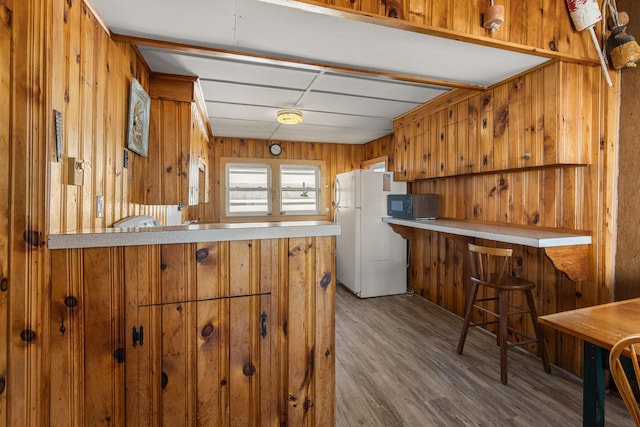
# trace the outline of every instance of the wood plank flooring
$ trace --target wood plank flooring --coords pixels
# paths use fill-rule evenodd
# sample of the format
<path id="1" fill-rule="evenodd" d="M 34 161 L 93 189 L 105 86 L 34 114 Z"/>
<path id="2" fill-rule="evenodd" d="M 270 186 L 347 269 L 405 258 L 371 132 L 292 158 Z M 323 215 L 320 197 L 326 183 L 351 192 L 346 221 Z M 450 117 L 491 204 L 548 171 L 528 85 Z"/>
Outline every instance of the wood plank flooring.
<path id="1" fill-rule="evenodd" d="M 506 387 L 499 381 L 499 353 L 493 336 L 475 328 L 470 329 L 463 356 L 455 352 L 463 319 L 418 296 L 399 295 L 360 300 L 340 285 L 336 297 L 336 356 L 337 426 L 412 426 L 560 426 L 582 426 L 582 384 L 580 379 L 554 366 L 551 375 L 544 373 L 539 357 L 512 348 L 509 352 L 509 383 Z M 621 398 L 607 393 L 605 408 L 605 426 L 634 426 Z"/>

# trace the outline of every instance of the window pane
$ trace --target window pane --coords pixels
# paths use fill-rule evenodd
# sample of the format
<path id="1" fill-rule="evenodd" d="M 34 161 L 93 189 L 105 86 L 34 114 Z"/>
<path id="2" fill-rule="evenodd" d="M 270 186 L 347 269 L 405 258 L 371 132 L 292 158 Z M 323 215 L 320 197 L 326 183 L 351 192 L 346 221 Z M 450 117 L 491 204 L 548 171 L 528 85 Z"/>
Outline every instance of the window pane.
<path id="1" fill-rule="evenodd" d="M 253 213 L 268 214 L 269 210 L 268 197 L 268 191 L 257 190 L 255 191 L 229 191 L 228 205 L 229 213 Z"/>
<path id="2" fill-rule="evenodd" d="M 294 188 L 299 189 L 308 188 L 317 189 L 317 167 L 301 166 L 302 167 L 294 166 L 281 166 L 281 186 L 283 189 L 290 188 Z"/>
<path id="3" fill-rule="evenodd" d="M 380 163 L 371 164 L 368 168 L 368 170 L 373 171 L 382 172 L 386 172 L 386 166 L 385 162 L 378 162 Z"/>
<path id="4" fill-rule="evenodd" d="M 226 208 L 228 216 L 234 214 L 241 215 L 256 214 L 265 215 L 270 213 L 270 169 L 268 165 L 241 164 L 227 164 L 227 204 Z"/>
<path id="5" fill-rule="evenodd" d="M 319 213 L 319 193 L 318 189 L 319 175 L 319 168 L 316 166 L 283 165 L 280 169 L 281 191 L 281 211 L 283 214 L 292 213 L 300 214 L 305 213 L 315 214 Z"/>
<path id="6" fill-rule="evenodd" d="M 304 192 L 298 191 L 282 191 L 282 211 L 288 213 L 317 213 L 318 208 L 317 205 L 317 192 L 309 190 Z"/>
<path id="7" fill-rule="evenodd" d="M 227 184 L 229 188 L 268 188 L 269 178 L 269 167 L 265 165 L 227 165 Z"/>

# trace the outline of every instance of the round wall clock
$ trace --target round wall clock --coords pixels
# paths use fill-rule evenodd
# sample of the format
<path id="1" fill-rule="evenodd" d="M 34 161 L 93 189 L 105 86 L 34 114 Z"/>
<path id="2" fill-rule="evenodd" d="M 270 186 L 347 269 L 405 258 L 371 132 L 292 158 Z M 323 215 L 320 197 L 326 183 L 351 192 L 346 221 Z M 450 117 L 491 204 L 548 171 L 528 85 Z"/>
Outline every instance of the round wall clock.
<path id="1" fill-rule="evenodd" d="M 269 146 L 269 150 L 272 155 L 275 156 L 279 156 L 282 152 L 282 148 L 280 144 L 274 143 Z"/>

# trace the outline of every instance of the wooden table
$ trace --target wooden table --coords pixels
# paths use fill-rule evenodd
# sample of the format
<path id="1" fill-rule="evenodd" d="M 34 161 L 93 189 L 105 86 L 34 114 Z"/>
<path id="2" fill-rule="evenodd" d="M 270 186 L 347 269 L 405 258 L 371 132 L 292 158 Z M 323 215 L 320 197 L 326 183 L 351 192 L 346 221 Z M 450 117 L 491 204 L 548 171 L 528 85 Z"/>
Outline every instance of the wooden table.
<path id="1" fill-rule="evenodd" d="M 608 357 L 609 351 L 617 341 L 628 335 L 640 332 L 640 298 L 627 300 L 541 316 L 539 318 L 540 323 L 544 325 L 573 336 L 584 341 L 583 368 L 583 426 L 604 426 L 604 407 L 605 401 L 604 370 L 608 363 Z"/>

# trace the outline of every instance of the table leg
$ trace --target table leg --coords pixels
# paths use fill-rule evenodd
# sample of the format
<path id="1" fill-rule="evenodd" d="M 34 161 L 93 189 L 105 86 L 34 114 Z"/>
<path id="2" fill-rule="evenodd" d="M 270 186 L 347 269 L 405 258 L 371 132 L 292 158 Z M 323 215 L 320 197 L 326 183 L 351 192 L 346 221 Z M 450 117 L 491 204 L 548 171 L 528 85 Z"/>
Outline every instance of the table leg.
<path id="1" fill-rule="evenodd" d="M 605 402 L 604 370 L 603 349 L 600 347 L 585 341 L 584 346 L 583 377 L 583 426 L 587 427 L 604 426 Z"/>

